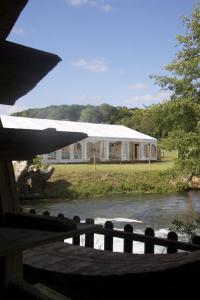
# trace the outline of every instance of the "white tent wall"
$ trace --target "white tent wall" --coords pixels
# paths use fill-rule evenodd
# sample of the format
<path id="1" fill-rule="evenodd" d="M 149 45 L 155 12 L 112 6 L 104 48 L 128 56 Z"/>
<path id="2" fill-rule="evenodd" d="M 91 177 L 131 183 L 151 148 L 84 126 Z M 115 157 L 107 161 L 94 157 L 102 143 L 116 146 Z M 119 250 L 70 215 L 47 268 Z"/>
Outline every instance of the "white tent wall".
<path id="1" fill-rule="evenodd" d="M 70 154 L 70 158 L 66 159 L 62 157 L 62 149 L 56 151 L 56 154 L 53 160 L 50 154 L 43 155 L 43 161 L 46 163 L 77 163 L 90 162 L 94 160 L 95 154 L 89 152 L 89 144 L 95 144 L 100 143 L 100 155 L 95 157 L 95 160 L 104 162 L 109 161 L 145 161 L 149 160 L 157 160 L 157 145 L 156 141 L 150 143 L 148 142 L 139 142 L 131 140 L 120 141 L 113 139 L 101 139 L 87 138 L 79 143 L 81 146 L 81 152 L 80 157 L 76 157 L 74 151 L 75 144 L 68 146 Z M 109 150 L 111 144 L 118 143 L 121 142 L 121 157 L 118 159 L 110 159 Z M 133 145 L 136 145 L 138 150 L 137 157 L 134 158 L 130 157 L 130 143 L 133 143 Z M 152 147 L 155 147 L 154 151 L 152 151 Z"/>

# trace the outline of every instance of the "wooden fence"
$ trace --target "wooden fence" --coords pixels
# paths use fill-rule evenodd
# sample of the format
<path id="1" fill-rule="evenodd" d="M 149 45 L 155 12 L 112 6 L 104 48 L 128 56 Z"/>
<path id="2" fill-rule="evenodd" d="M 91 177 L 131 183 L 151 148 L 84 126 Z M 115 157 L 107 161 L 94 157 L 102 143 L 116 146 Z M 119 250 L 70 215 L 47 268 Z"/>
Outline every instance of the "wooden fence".
<path id="1" fill-rule="evenodd" d="M 178 236 L 176 232 L 172 231 L 168 232 L 167 238 L 156 237 L 154 229 L 149 227 L 145 229 L 144 234 L 134 233 L 133 230 L 133 226 L 130 224 L 126 224 L 123 231 L 114 229 L 114 225 L 111 221 L 107 221 L 102 228 L 96 232 L 90 233 L 85 234 L 85 247 L 94 248 L 94 234 L 104 235 L 104 245 L 103 250 L 113 251 L 113 242 L 114 238 L 119 238 L 123 239 L 123 253 L 133 253 L 133 249 L 134 241 L 144 243 L 144 253 L 154 253 L 155 249 L 155 246 L 162 246 L 166 248 L 167 254 L 176 253 L 180 250 L 187 251 L 191 252 L 192 251 L 200 250 L 200 236 L 194 236 L 191 242 L 186 242 L 178 241 Z M 75 245 L 81 245 L 81 240 L 80 236 L 74 236 L 71 242 Z M 88 218 L 84 221 L 90 224 L 94 224 L 94 219 Z M 73 219 L 76 223 L 80 223 L 80 217 L 75 215 Z M 64 214 L 59 213 L 57 217 L 64 218 Z M 36 212 L 33 208 L 28 212 L 35 214 Z M 48 211 L 44 211 L 43 215 L 50 215 Z"/>

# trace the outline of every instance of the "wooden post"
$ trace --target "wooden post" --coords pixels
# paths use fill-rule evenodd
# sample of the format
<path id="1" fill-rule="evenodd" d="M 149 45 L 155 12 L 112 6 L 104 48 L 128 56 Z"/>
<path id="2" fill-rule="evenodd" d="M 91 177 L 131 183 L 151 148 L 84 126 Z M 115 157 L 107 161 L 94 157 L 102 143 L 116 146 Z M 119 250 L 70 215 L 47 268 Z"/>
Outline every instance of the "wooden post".
<path id="1" fill-rule="evenodd" d="M 15 178 L 13 166 L 11 161 L 0 161 L 0 224 L 4 224 L 4 216 L 6 212 L 18 212 L 20 211 L 20 207 L 19 202 L 16 183 Z"/>
<path id="2" fill-rule="evenodd" d="M 178 234 L 177 236 L 176 232 L 172 231 L 168 233 L 167 238 L 170 240 L 178 241 Z M 171 253 L 177 253 L 177 248 L 172 246 L 168 246 L 167 248 L 167 252 L 168 254 Z"/>
<path id="3" fill-rule="evenodd" d="M 148 152 L 149 160 L 149 172 L 151 172 L 151 145 L 152 144 L 148 143 L 148 150 L 149 154 Z"/>
<path id="4" fill-rule="evenodd" d="M 104 240 L 104 250 L 113 251 L 113 237 L 111 236 L 107 236 L 105 233 Z M 113 230 L 114 227 L 112 222 L 110 221 L 106 221 L 104 227 L 104 228 L 109 230 Z"/>
<path id="5" fill-rule="evenodd" d="M 94 233 L 89 233 L 85 234 L 85 247 L 92 248 L 94 248 Z M 94 224 L 94 219 L 90 218 L 87 218 L 86 221 L 87 224 Z"/>
<path id="6" fill-rule="evenodd" d="M 96 173 L 96 158 L 94 154 L 94 170 Z"/>
<path id="7" fill-rule="evenodd" d="M 132 253 L 133 251 L 133 241 L 132 241 L 128 239 L 124 239 L 124 253 Z M 124 227 L 124 232 L 133 233 L 133 226 L 129 224 L 126 224 Z"/>
<path id="8" fill-rule="evenodd" d="M 147 253 L 154 253 L 154 243 L 150 242 L 152 241 L 149 241 L 145 242 L 144 252 Z M 145 235 L 148 236 L 153 237 L 155 236 L 154 229 L 153 229 L 149 227 L 145 229 Z"/>
<path id="9" fill-rule="evenodd" d="M 72 244 L 75 245 L 80 245 L 80 236 L 76 236 L 72 238 Z M 74 216 L 73 219 L 75 222 L 76 223 L 80 223 L 80 217 L 78 216 Z"/>
<path id="10" fill-rule="evenodd" d="M 10 282 L 14 282 L 19 284 L 22 283 L 23 277 L 23 271 L 22 252 L 17 252 L 17 251 L 13 253 L 2 257 L 0 257 L 0 295 L 4 292 Z"/>

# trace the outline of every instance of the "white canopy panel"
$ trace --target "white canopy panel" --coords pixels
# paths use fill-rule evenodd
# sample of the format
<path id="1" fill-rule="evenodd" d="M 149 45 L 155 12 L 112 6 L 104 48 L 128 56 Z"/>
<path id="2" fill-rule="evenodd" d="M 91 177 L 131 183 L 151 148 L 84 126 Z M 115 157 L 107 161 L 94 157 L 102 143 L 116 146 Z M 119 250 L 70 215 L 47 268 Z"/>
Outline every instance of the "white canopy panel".
<path id="1" fill-rule="evenodd" d="M 3 128 L 29 129 L 41 130 L 49 128 L 54 128 L 59 131 L 77 132 L 81 132 L 86 133 L 88 137 L 95 138 L 103 138 L 126 139 L 130 140 L 134 139 L 140 141 L 145 141 L 156 142 L 156 139 L 152 137 L 139 132 L 129 128 L 121 125 L 117 125 L 99 124 L 79 122 L 65 121 L 45 119 L 27 118 L 23 117 L 7 116 L 4 115 L 0 116 Z"/>

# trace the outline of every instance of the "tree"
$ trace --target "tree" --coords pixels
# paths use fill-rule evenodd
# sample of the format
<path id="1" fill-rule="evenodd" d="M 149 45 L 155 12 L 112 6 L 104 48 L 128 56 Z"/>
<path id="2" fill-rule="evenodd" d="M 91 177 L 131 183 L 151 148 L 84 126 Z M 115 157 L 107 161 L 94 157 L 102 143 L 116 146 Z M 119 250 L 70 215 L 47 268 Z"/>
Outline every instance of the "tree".
<path id="1" fill-rule="evenodd" d="M 181 50 L 177 52 L 175 57 L 172 63 L 168 64 L 164 69 L 172 73 L 172 77 L 164 76 L 156 76 L 154 75 L 150 77 L 155 79 L 156 83 L 157 83 L 164 89 L 172 91 L 171 99 L 180 99 L 178 98 L 191 99 L 199 103 L 200 103 L 200 3 L 198 2 L 194 7 L 193 12 L 191 17 L 183 17 L 183 22 L 186 27 L 186 35 L 177 35 L 176 38 L 181 49 Z"/>
<path id="2" fill-rule="evenodd" d="M 80 120 L 78 120 L 84 122 L 97 123 L 101 123 L 102 121 L 102 117 L 100 111 L 99 112 L 98 108 L 92 107 L 94 108 L 87 107 L 89 108 L 86 108 L 82 110 L 80 116 Z"/>

